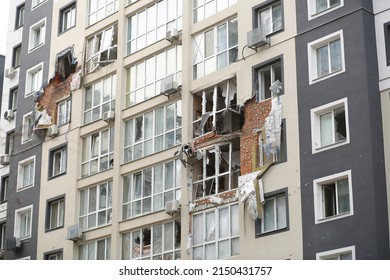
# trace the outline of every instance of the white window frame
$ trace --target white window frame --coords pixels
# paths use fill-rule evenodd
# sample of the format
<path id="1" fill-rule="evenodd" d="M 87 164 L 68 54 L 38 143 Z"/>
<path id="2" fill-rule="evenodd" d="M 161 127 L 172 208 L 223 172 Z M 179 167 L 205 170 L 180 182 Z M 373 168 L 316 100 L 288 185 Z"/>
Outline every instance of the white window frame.
<path id="1" fill-rule="evenodd" d="M 316 179 L 313 182 L 314 205 L 315 215 L 315 223 L 317 224 L 331 221 L 350 216 L 354 215 L 353 197 L 352 178 L 351 169 L 346 171 L 324 177 Z M 334 183 L 343 179 L 348 179 L 349 210 L 349 212 L 338 214 L 337 212 L 335 215 L 328 217 L 324 217 L 324 208 L 323 185 L 325 184 Z M 337 203 L 337 196 L 336 198 L 336 205 Z"/>
<path id="2" fill-rule="evenodd" d="M 83 231 L 85 231 L 101 227 L 108 225 L 112 223 L 112 190 L 113 186 L 112 181 L 108 181 L 91 187 L 80 190 L 80 205 L 79 220 L 79 224 Z"/>
<path id="3" fill-rule="evenodd" d="M 347 97 L 312 109 L 311 108 L 310 114 L 311 112 L 311 126 L 312 148 L 312 152 L 313 154 L 335 148 L 341 146 L 346 145 L 350 143 L 349 120 L 348 106 L 348 102 Z M 346 139 L 337 142 L 334 138 L 333 143 L 329 144 L 330 145 L 321 146 L 321 133 L 320 116 L 333 111 L 340 108 L 344 108 L 345 119 Z M 333 139 L 335 136 L 333 134 Z"/>
<path id="4" fill-rule="evenodd" d="M 114 127 L 110 127 L 110 128 L 97 132 L 86 137 L 82 139 L 83 145 L 82 157 L 81 172 L 81 176 L 83 177 L 95 174 L 112 168 L 113 157 L 114 149 Z M 107 142 L 104 142 L 104 150 L 102 146 L 103 134 L 105 134 L 108 133 Z"/>
<path id="5" fill-rule="evenodd" d="M 279 1 L 268 5 L 264 7 L 264 6 L 258 9 L 256 13 L 258 24 L 257 26 L 261 28 L 263 37 L 279 31 L 283 29 L 284 22 L 283 9 L 282 1 Z M 276 6 L 279 6 L 281 15 L 280 22 L 280 26 L 274 26 L 273 23 L 273 12 Z M 261 21 L 261 14 L 267 11 L 269 14 L 269 20 L 268 24 L 264 26 Z"/>
<path id="6" fill-rule="evenodd" d="M 43 75 L 44 63 L 42 62 L 32 67 L 26 71 L 26 84 L 25 97 L 27 97 L 31 95 L 42 87 L 43 79 Z"/>
<path id="7" fill-rule="evenodd" d="M 83 244 L 79 246 L 79 252 L 78 256 L 79 260 L 110 260 L 111 258 L 111 237 L 107 237 L 107 238 L 97 240 Z M 99 244 L 102 244 L 104 248 L 103 252 L 103 256 L 98 256 L 98 251 L 97 246 L 99 246 Z"/>
<path id="8" fill-rule="evenodd" d="M 179 31 L 182 30 L 182 19 L 183 9 L 182 4 L 183 0 L 162 0 L 127 18 L 128 23 L 127 26 L 127 54 L 130 55 L 159 41 L 165 39 L 167 31 L 171 30 L 173 27 Z"/>
<path id="9" fill-rule="evenodd" d="M 177 83 L 177 85 L 181 85 L 182 77 L 182 45 L 178 45 L 174 47 L 159 53 L 137 64 L 127 68 L 126 83 L 126 108 L 135 105 L 155 96 L 161 95 L 161 84 L 164 79 L 168 77 L 173 77 L 173 81 Z"/>
<path id="10" fill-rule="evenodd" d="M 49 161 L 51 165 L 50 168 L 50 172 L 49 177 L 52 178 L 60 175 L 66 173 L 67 167 L 67 160 L 68 156 L 67 151 L 67 146 L 66 146 L 61 147 L 61 148 L 50 151 L 50 157 L 51 157 Z M 55 167 L 58 166 L 58 168 Z M 55 156 L 58 155 L 60 156 Z"/>
<path id="11" fill-rule="evenodd" d="M 33 135 L 33 124 L 34 122 L 32 113 L 29 113 L 23 116 L 22 139 L 22 144 L 23 144 L 34 139 Z"/>
<path id="12" fill-rule="evenodd" d="M 29 48 L 28 52 L 30 53 L 35 50 L 44 45 L 45 44 L 46 30 L 46 24 L 47 18 L 45 18 L 34 24 L 35 25 L 30 26 L 29 39 Z"/>
<path id="13" fill-rule="evenodd" d="M 174 200 L 180 201 L 181 195 L 181 164 L 180 160 L 173 160 L 133 173 L 123 177 L 123 204 L 122 219 L 124 220 L 163 210 L 165 206 L 166 202 Z M 148 178 L 150 181 L 150 186 L 148 186 Z M 169 175 L 168 171 L 172 171 Z M 139 181 L 139 185 L 135 184 Z"/>
<path id="14" fill-rule="evenodd" d="M 236 4 L 238 0 L 207 0 L 203 2 L 199 1 L 198 6 L 195 6 L 195 4 L 194 0 L 192 0 L 193 16 L 193 22 L 196 23 L 201 21 L 211 16 Z"/>
<path id="15" fill-rule="evenodd" d="M 35 183 L 36 156 L 32 156 L 19 162 L 18 165 L 18 171 L 17 188 L 17 192 L 26 190 L 27 189 L 34 187 Z M 27 166 L 31 166 L 29 165 L 32 164 L 32 167 L 28 167 L 29 169 L 29 175 L 31 175 L 31 183 L 29 179 L 28 184 L 27 186 L 24 186 L 24 177 Z"/>
<path id="16" fill-rule="evenodd" d="M 340 0 L 340 3 L 331 7 L 330 4 L 329 0 L 327 0 L 327 5 L 328 7 L 322 11 L 317 12 L 316 8 L 316 4 L 317 0 L 308 0 L 307 5 L 308 3 L 308 20 L 311 20 L 333 11 L 344 6 L 344 0 Z"/>
<path id="17" fill-rule="evenodd" d="M 257 80 L 256 82 L 257 98 L 259 101 L 263 101 L 274 97 L 269 89 L 269 87 L 273 85 L 276 81 L 277 80 L 283 84 L 283 65 L 282 60 L 278 59 L 273 62 L 269 64 L 262 66 L 258 67 L 256 70 Z M 269 72 L 270 80 L 265 82 L 264 74 L 265 72 Z M 277 76 L 277 72 L 276 70 L 278 66 L 280 69 L 280 76 L 278 80 Z M 271 96 L 266 97 L 266 91 L 269 90 L 269 95 Z M 267 89 L 266 83 L 268 83 L 269 82 L 269 86 Z"/>
<path id="18" fill-rule="evenodd" d="M 230 19 L 211 28 L 199 34 L 194 35 L 192 38 L 192 64 L 193 80 L 201 78 L 226 67 L 234 63 L 238 60 L 238 33 L 239 35 L 238 26 L 238 18 L 236 17 Z M 218 50 L 218 36 L 220 28 L 226 28 L 225 33 L 226 47 L 222 46 L 222 50 Z M 212 37 L 213 44 L 207 48 L 206 43 L 208 36 L 209 33 L 211 39 Z M 236 25 L 237 33 L 230 32 L 229 28 L 231 22 L 233 29 Z M 237 41 L 232 41 L 232 45 L 229 44 L 232 37 L 237 37 Z M 226 61 L 221 58 L 221 65 L 219 65 L 219 57 L 225 57 Z M 226 66 L 223 62 L 226 62 Z"/>
<path id="19" fill-rule="evenodd" d="M 55 199 L 48 202 L 48 219 L 47 230 L 51 230 L 63 227 L 64 226 L 65 214 L 65 199 L 66 198 L 62 197 L 61 198 Z M 57 205 L 57 209 L 55 217 L 53 217 L 54 208 L 53 210 L 54 205 Z M 55 220 L 55 224 L 51 223 Z"/>
<path id="20" fill-rule="evenodd" d="M 45 260 L 63 260 L 63 252 L 62 250 L 60 251 L 51 253 L 49 252 L 50 253 L 45 253 Z"/>
<path id="21" fill-rule="evenodd" d="M 193 240 L 192 248 L 193 260 L 212 259 L 210 255 L 206 257 L 206 253 L 211 251 L 206 251 L 206 247 L 210 246 L 214 248 L 215 259 L 224 259 L 239 255 L 239 247 L 236 255 L 232 253 L 233 242 L 239 246 L 240 231 L 239 220 L 239 206 L 238 202 L 233 204 L 225 205 L 219 207 L 193 214 L 191 221 L 192 225 L 192 242 Z M 228 255 L 219 257 L 219 245 L 224 242 L 228 242 L 229 244 Z M 226 209 L 228 212 L 228 221 L 220 219 L 220 213 Z M 215 218 L 209 220 L 207 218 L 211 216 Z M 199 217 L 199 222 L 194 221 Z M 223 230 L 227 230 L 229 232 L 224 232 Z M 224 237 L 220 235 L 224 233 Z M 195 255 L 199 252 L 199 256 Z M 214 227 L 211 223 L 214 222 Z"/>
<path id="22" fill-rule="evenodd" d="M 14 231 L 15 237 L 21 238 L 21 240 L 25 240 L 26 239 L 31 238 L 32 233 L 32 229 L 33 209 L 33 205 L 30 205 L 25 207 L 21 208 L 15 210 L 15 214 Z M 28 214 L 26 222 L 27 223 L 25 229 L 26 230 L 25 235 L 22 236 L 22 231 L 21 233 L 22 227 L 22 219 L 24 214 Z"/>
<path id="23" fill-rule="evenodd" d="M 356 260 L 356 248 L 354 244 L 353 246 L 351 246 L 340 248 L 322 252 L 316 253 L 316 260 L 325 260 L 329 258 L 333 258 L 338 257 L 336 258 L 340 259 L 340 255 L 347 254 L 349 254 L 349 252 L 352 256 L 352 260 Z"/>
<path id="24" fill-rule="evenodd" d="M 47 1 L 48 0 L 32 0 L 32 6 L 31 4 L 32 10 L 33 10 L 41 5 Z"/>
<path id="25" fill-rule="evenodd" d="M 179 233 L 175 231 L 178 227 L 180 231 L 181 229 L 180 219 L 168 222 L 158 224 L 122 234 L 122 260 L 134 259 L 151 260 L 176 260 L 181 259 L 180 245 L 181 240 L 176 238 Z M 150 240 L 144 240 L 144 232 L 149 232 L 150 236 Z M 144 244 L 143 247 L 139 245 Z"/>
<path id="26" fill-rule="evenodd" d="M 111 110 L 115 112 L 116 87 L 117 75 L 113 74 L 90 85 L 85 87 L 84 100 L 84 108 L 83 112 L 84 114 L 83 118 L 84 124 L 88 124 L 101 119 L 104 113 Z"/>
<path id="27" fill-rule="evenodd" d="M 285 192 L 276 194 L 265 199 L 265 203 L 263 207 L 263 217 L 260 218 L 260 233 L 257 235 L 261 235 L 270 233 L 286 229 L 288 228 L 288 205 L 287 198 L 288 200 L 288 195 L 287 191 Z M 271 202 L 269 201 L 274 201 L 274 205 L 273 209 L 274 213 L 274 223 L 275 227 L 273 229 L 265 230 L 264 231 L 265 224 L 265 220 L 270 218 L 264 216 L 266 213 L 267 202 Z M 278 227 L 279 220 L 278 219 L 278 209 L 277 200 L 278 198 L 282 198 L 284 202 L 285 211 L 284 214 L 285 221 L 283 226 Z"/>
<path id="28" fill-rule="evenodd" d="M 338 31 L 321 38 L 309 43 L 307 46 L 308 50 L 308 56 L 309 78 L 309 83 L 310 85 L 327 79 L 335 76 L 345 72 L 346 71 L 345 62 L 343 30 Z M 341 69 L 333 71 L 329 70 L 329 73 L 318 77 L 318 73 L 317 64 L 318 66 L 317 57 L 317 49 L 327 46 L 329 50 L 329 44 L 333 42 L 340 40 L 341 64 Z M 329 63 L 330 65 L 331 56 L 329 51 L 328 54 Z"/>
<path id="29" fill-rule="evenodd" d="M 66 7 L 60 10 L 60 20 L 61 20 L 60 24 L 60 28 L 59 33 L 63 33 L 76 25 L 76 2 L 74 2 L 72 3 Z"/>
<path id="30" fill-rule="evenodd" d="M 150 111 L 126 121 L 125 123 L 124 148 L 124 161 L 127 163 L 144 157 L 176 146 L 181 144 L 182 126 L 182 104 L 181 99 L 177 101 L 163 106 Z M 150 121 L 152 125 L 146 125 Z M 171 116 L 167 116 L 169 112 Z M 138 129 L 137 125 L 141 126 Z"/>
<path id="31" fill-rule="evenodd" d="M 57 120 L 58 126 L 61 126 L 69 123 L 70 122 L 71 108 L 71 98 L 67 98 L 67 99 L 62 101 L 58 103 L 57 108 Z"/>
<path id="32" fill-rule="evenodd" d="M 103 19 L 118 11 L 119 7 L 119 1 L 117 0 L 103 0 L 103 2 L 106 2 L 101 6 L 99 6 L 99 2 L 102 2 L 101 0 L 88 0 L 88 7 L 87 18 L 88 20 L 87 25 L 90 26 Z M 92 2 L 96 3 L 94 4 L 96 5 L 92 5 Z"/>
<path id="33" fill-rule="evenodd" d="M 118 29 L 118 24 L 113 24 L 113 25 L 102 31 L 94 35 L 87 39 L 85 51 L 85 65 L 84 70 L 85 74 L 92 72 L 99 67 L 103 67 L 107 65 L 116 61 L 117 57 Z M 99 49 L 95 49 L 98 45 Z"/>

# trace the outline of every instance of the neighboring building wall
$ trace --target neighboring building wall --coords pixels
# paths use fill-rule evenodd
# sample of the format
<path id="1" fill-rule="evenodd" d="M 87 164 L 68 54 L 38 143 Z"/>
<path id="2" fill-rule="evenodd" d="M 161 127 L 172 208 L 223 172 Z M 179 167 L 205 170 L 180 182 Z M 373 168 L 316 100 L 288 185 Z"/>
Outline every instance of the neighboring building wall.
<path id="1" fill-rule="evenodd" d="M 302 205 L 303 241 L 303 259 L 314 259 L 320 257 L 319 253 L 348 247 L 347 252 L 357 259 L 389 259 L 389 243 L 385 172 L 381 125 L 381 109 L 378 91 L 378 81 L 374 27 L 371 2 L 367 1 L 343 1 L 343 6 L 308 21 L 306 1 L 297 1 L 297 11 L 301 11 L 298 15 L 297 60 L 298 102 L 301 169 Z M 340 70 L 324 78 L 310 80 L 317 70 L 310 61 L 315 61 L 315 57 L 310 57 L 311 50 L 319 46 L 310 43 L 342 29 L 341 44 L 342 66 Z M 346 138 L 326 147 L 315 146 L 318 141 L 316 129 L 319 129 L 319 116 L 325 112 L 314 109 L 338 100 L 344 100 L 345 120 L 338 123 L 345 123 Z M 345 171 L 342 179 L 348 178 L 348 201 L 339 202 L 346 208 L 335 214 L 324 213 L 321 197 L 330 203 L 330 199 L 321 192 L 325 185 L 335 181 L 328 177 Z M 317 126 L 312 124 L 318 119 Z M 346 194 L 344 187 L 344 200 Z"/>
<path id="2" fill-rule="evenodd" d="M 28 87 L 31 86 L 29 75 L 33 73 L 32 69 L 42 62 L 42 73 L 41 71 L 42 84 L 48 83 L 49 77 L 49 71 L 48 67 L 50 58 L 47 54 L 50 52 L 51 34 L 50 30 L 52 15 L 52 1 L 46 1 L 34 8 L 31 5 L 31 1 L 25 2 L 25 9 L 23 31 L 23 38 L 28 38 L 28 40 L 24 41 L 21 50 L 21 62 L 19 70 L 19 76 L 18 113 L 15 119 L 15 151 L 10 164 L 10 169 L 20 171 L 10 174 L 10 186 L 17 186 L 21 179 L 18 177 L 21 171 L 19 165 L 20 162 L 34 156 L 35 162 L 33 187 L 20 191 L 13 187 L 9 192 L 8 197 L 9 204 L 8 209 L 11 218 L 7 220 L 7 238 L 17 235 L 18 226 L 16 211 L 32 204 L 31 231 L 31 237 L 23 242 L 21 249 L 6 252 L 6 259 L 14 259 L 24 257 L 37 258 L 38 222 L 39 206 L 42 153 L 41 144 L 44 139 L 44 135 L 41 130 L 32 133 L 32 139 L 23 143 L 23 139 L 26 128 L 24 121 L 24 115 L 34 112 L 35 108 L 34 94 L 28 94 L 31 92 Z M 39 28 L 44 25 L 44 30 Z M 33 34 L 37 35 L 33 40 Z M 16 12 L 12 9 L 12 13 Z M 33 44 L 37 44 L 36 48 Z"/>

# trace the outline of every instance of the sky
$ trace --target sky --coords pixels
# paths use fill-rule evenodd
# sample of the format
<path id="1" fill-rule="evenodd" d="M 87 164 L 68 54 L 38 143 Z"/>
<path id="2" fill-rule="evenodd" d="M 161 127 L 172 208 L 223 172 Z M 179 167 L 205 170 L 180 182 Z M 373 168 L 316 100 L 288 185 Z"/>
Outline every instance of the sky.
<path id="1" fill-rule="evenodd" d="M 6 53 L 6 47 L 8 31 L 8 27 L 9 9 L 10 1 L 12 0 L 1 0 L 0 13 L 0 54 L 5 55 Z"/>

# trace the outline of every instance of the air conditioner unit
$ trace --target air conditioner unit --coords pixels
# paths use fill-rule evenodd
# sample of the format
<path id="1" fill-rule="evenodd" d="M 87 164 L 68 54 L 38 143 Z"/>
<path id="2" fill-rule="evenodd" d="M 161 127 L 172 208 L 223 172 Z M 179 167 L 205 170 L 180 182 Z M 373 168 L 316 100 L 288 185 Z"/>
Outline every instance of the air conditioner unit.
<path id="1" fill-rule="evenodd" d="M 83 239 L 82 238 L 82 229 L 80 228 L 78 224 L 74 224 L 76 225 L 69 226 L 67 229 L 67 238 L 65 239 L 75 241 Z"/>
<path id="2" fill-rule="evenodd" d="M 108 111 L 103 113 L 103 117 L 102 119 L 107 122 L 113 121 L 115 117 L 115 112 L 111 110 L 112 111 Z"/>
<path id="3" fill-rule="evenodd" d="M 14 111 L 11 109 L 9 109 L 5 111 L 3 115 L 4 119 L 7 119 L 5 120 L 10 121 L 14 119 Z"/>
<path id="4" fill-rule="evenodd" d="M 160 93 L 164 95 L 168 96 L 178 91 L 178 85 L 176 81 L 174 81 L 173 75 L 167 77 L 161 81 L 161 89 Z"/>
<path id="5" fill-rule="evenodd" d="M 180 210 L 180 201 L 176 200 L 171 200 L 173 201 L 168 201 L 165 206 L 165 212 L 170 215 L 173 215 L 179 212 Z"/>
<path id="6" fill-rule="evenodd" d="M 0 164 L 3 165 L 8 165 L 10 162 L 10 155 L 8 154 L 4 154 L 4 155 L 0 157 Z"/>
<path id="7" fill-rule="evenodd" d="M 47 135 L 51 137 L 55 137 L 57 134 L 58 136 L 59 130 L 57 125 L 50 125 L 52 126 L 48 127 Z"/>
<path id="8" fill-rule="evenodd" d="M 20 248 L 22 244 L 21 240 L 20 239 L 20 238 L 15 237 L 11 237 L 6 240 L 6 249 L 9 250 L 15 250 L 16 248 Z"/>
<path id="9" fill-rule="evenodd" d="M 7 68 L 5 71 L 5 77 L 9 79 L 12 79 L 15 75 L 15 71 L 14 67 L 9 67 L 11 68 Z"/>
<path id="10" fill-rule="evenodd" d="M 165 39 L 172 43 L 173 41 L 178 39 L 179 34 L 177 29 L 176 28 L 172 28 L 166 32 L 166 36 Z"/>
<path id="11" fill-rule="evenodd" d="M 269 44 L 269 41 L 263 33 L 261 27 L 259 27 L 248 32 L 247 35 L 247 44 L 249 48 L 255 49 L 259 47 L 264 45 Z"/>

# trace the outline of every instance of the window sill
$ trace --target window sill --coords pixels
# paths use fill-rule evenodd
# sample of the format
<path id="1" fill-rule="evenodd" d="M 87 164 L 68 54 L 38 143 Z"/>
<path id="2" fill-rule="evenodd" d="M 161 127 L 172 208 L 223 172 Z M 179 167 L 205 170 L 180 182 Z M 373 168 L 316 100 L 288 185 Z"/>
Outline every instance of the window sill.
<path id="1" fill-rule="evenodd" d="M 51 232 L 56 230 L 64 228 L 64 225 L 60 226 L 51 228 L 45 229 L 45 233 Z"/>
<path id="2" fill-rule="evenodd" d="M 29 49 L 28 52 L 29 53 L 30 53 L 38 49 L 45 44 L 44 42 L 40 44 Z"/>
<path id="3" fill-rule="evenodd" d="M 346 71 L 345 70 L 343 67 L 342 69 L 331 72 L 325 75 L 323 75 L 319 77 L 317 77 L 312 79 L 309 84 L 314 84 L 323 80 L 325 80 L 332 77 L 340 74 Z"/>
<path id="4" fill-rule="evenodd" d="M 20 192 L 30 189 L 34 187 L 34 185 L 30 186 L 21 188 L 17 188 L 16 192 Z"/>
<path id="5" fill-rule="evenodd" d="M 322 218 L 316 220 L 316 224 L 318 224 L 328 222 L 335 220 L 336 220 L 347 217 L 352 216 L 353 214 L 350 210 L 349 212 L 341 214 L 335 215 L 330 217 Z"/>
<path id="6" fill-rule="evenodd" d="M 261 233 L 256 233 L 256 238 L 259 238 L 275 234 L 281 233 L 287 231 L 289 231 L 289 228 L 287 227 L 279 229 L 278 229 L 265 232 Z"/>
<path id="7" fill-rule="evenodd" d="M 349 144 L 349 139 L 346 139 L 344 140 L 327 145 L 321 147 L 315 148 L 313 148 L 313 154 L 328 150 L 339 147 L 344 145 Z"/>
<path id="8" fill-rule="evenodd" d="M 332 7 L 326 8 L 326 9 L 319 12 L 315 12 L 309 16 L 309 20 L 312 20 L 328 13 L 332 12 L 332 11 L 337 9 L 343 6 L 343 5 L 340 4 L 342 3 L 339 4 Z"/>

